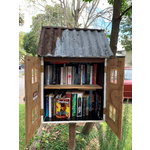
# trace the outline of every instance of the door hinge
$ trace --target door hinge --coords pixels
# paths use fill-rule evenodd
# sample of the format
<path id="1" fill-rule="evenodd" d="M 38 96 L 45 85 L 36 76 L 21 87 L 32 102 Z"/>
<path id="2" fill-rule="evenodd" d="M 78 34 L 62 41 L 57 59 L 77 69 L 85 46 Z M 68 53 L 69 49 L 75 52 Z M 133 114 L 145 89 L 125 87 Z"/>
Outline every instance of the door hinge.
<path id="1" fill-rule="evenodd" d="M 40 114 L 42 117 L 43 113 L 43 109 L 40 110 Z"/>
<path id="2" fill-rule="evenodd" d="M 44 65 L 41 65 L 41 72 L 44 72 Z"/>
<path id="3" fill-rule="evenodd" d="M 107 73 L 107 66 L 105 66 L 104 69 L 104 73 Z"/>
<path id="4" fill-rule="evenodd" d="M 103 114 L 106 114 L 106 108 L 103 108 Z"/>

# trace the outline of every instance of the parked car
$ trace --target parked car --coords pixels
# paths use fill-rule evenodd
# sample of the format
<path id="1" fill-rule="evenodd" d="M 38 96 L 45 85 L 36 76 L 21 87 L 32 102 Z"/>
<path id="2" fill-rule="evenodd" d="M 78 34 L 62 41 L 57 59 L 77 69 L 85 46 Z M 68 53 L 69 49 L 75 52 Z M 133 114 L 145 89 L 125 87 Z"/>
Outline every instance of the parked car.
<path id="1" fill-rule="evenodd" d="M 19 69 L 21 69 L 21 64 L 19 64 Z"/>
<path id="2" fill-rule="evenodd" d="M 132 68 L 128 67 L 125 67 L 124 74 L 124 99 L 127 99 L 128 98 L 132 100 Z"/>

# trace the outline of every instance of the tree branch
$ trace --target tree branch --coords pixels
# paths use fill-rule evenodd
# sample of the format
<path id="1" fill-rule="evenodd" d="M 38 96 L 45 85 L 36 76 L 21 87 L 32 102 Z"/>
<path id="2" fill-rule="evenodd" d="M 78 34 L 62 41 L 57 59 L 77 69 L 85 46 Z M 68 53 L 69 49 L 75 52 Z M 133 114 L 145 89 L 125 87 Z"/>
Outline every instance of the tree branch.
<path id="1" fill-rule="evenodd" d="M 124 11 L 119 17 L 121 19 L 124 14 L 132 8 L 132 5 Z"/>

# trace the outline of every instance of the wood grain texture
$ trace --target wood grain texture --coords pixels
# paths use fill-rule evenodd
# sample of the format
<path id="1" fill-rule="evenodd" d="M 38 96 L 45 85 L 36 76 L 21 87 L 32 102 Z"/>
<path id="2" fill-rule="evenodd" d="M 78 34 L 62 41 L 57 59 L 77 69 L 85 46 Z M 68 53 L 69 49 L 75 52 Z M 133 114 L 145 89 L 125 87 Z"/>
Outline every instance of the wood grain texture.
<path id="1" fill-rule="evenodd" d="M 61 85 L 57 84 L 55 85 L 46 85 L 45 84 L 44 89 L 78 89 L 83 90 L 81 89 L 85 90 L 89 90 L 102 89 L 102 87 L 98 85 L 94 84 L 95 85 Z"/>
<path id="2" fill-rule="evenodd" d="M 82 133 L 86 135 L 90 135 L 89 134 L 93 127 L 95 123 L 96 122 L 91 123 L 93 122 L 87 122 L 84 126 L 82 130 Z"/>
<path id="3" fill-rule="evenodd" d="M 76 123 L 71 124 L 70 122 L 69 127 L 69 150 L 75 150 L 75 143 L 76 129 Z"/>
<path id="4" fill-rule="evenodd" d="M 107 62 L 107 67 L 106 90 L 106 122 L 108 125 L 113 131 L 119 139 L 121 142 L 122 136 L 122 118 L 123 100 L 123 94 L 124 76 L 124 70 L 125 58 L 118 58 L 116 59 L 109 59 Z M 112 69 L 116 69 L 117 71 L 117 84 L 111 83 L 110 80 L 110 70 Z M 116 109 L 116 113 L 115 120 L 114 122 L 109 116 L 109 104 L 110 104 Z"/>
<path id="5" fill-rule="evenodd" d="M 27 145 L 30 140 L 41 123 L 40 108 L 41 110 L 41 79 L 40 62 L 40 58 L 28 56 L 25 56 L 25 99 L 26 97 L 25 106 L 25 127 L 26 145 Z M 32 83 L 32 68 L 37 68 L 38 70 L 38 79 L 37 83 L 33 84 Z M 36 106 L 38 106 L 37 114 L 38 116 L 34 123 L 32 123 L 32 109 Z M 36 92 L 37 90 L 37 99 L 36 97 L 33 101 L 33 93 Z"/>

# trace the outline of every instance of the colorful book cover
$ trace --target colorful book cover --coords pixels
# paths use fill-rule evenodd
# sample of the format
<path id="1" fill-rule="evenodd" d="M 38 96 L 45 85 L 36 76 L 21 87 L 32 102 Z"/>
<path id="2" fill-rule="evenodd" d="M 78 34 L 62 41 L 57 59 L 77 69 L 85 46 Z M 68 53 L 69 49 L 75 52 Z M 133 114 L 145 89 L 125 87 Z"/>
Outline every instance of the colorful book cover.
<path id="1" fill-rule="evenodd" d="M 96 84 L 97 74 L 97 64 L 93 64 L 93 84 Z"/>
<path id="2" fill-rule="evenodd" d="M 70 119 L 72 116 L 72 110 L 71 112 L 72 108 L 71 105 L 72 107 L 72 92 L 66 92 L 65 97 L 70 99 Z"/>
<path id="3" fill-rule="evenodd" d="M 89 116 L 89 103 L 90 97 L 89 93 L 86 97 L 86 116 Z"/>
<path id="4" fill-rule="evenodd" d="M 61 67 L 61 79 L 60 84 L 63 85 L 63 67 Z"/>
<path id="5" fill-rule="evenodd" d="M 63 83 L 65 86 L 66 82 L 66 64 L 64 64 L 63 69 Z"/>
<path id="6" fill-rule="evenodd" d="M 70 101 L 69 103 L 70 99 L 68 98 L 58 98 L 56 102 L 56 116 L 57 118 L 70 119 Z"/>
<path id="7" fill-rule="evenodd" d="M 68 66 L 68 85 L 71 85 L 71 78 L 72 78 L 71 76 L 72 72 L 71 74 L 72 68 L 72 66 Z"/>
<path id="8" fill-rule="evenodd" d="M 75 65 L 74 70 L 74 84 L 78 84 L 76 82 L 76 70 L 77 72 L 76 67 Z"/>
<path id="9" fill-rule="evenodd" d="M 77 98 L 77 94 L 72 92 L 72 117 L 76 117 L 76 106 Z"/>
<path id="10" fill-rule="evenodd" d="M 82 117 L 82 99 L 83 93 L 77 93 L 77 117 Z"/>
<path id="11" fill-rule="evenodd" d="M 83 65 L 81 65 L 81 80 L 80 84 L 82 85 L 83 81 Z"/>
<path id="12" fill-rule="evenodd" d="M 80 86 L 81 82 L 81 64 L 78 64 L 78 80 L 77 84 L 79 84 Z"/>
<path id="13" fill-rule="evenodd" d="M 52 84 L 56 84 L 56 64 L 53 64 L 53 68 L 52 71 L 53 69 L 52 76 Z"/>
<path id="14" fill-rule="evenodd" d="M 86 95 L 83 95 L 82 110 L 82 116 L 84 117 L 86 114 Z"/>
<path id="15" fill-rule="evenodd" d="M 91 66 L 90 75 L 90 84 L 92 85 L 93 84 L 92 79 L 93 81 L 93 66 Z"/>
<path id="16" fill-rule="evenodd" d="M 86 78 L 87 80 L 87 84 L 90 84 L 90 71 L 91 67 L 90 69 L 90 64 L 87 64 L 87 74 Z"/>
<path id="17" fill-rule="evenodd" d="M 49 117 L 49 96 L 47 94 L 44 99 L 44 117 Z"/>
<path id="18" fill-rule="evenodd" d="M 83 76 L 82 83 L 85 84 L 85 65 L 83 65 Z"/>
<path id="19" fill-rule="evenodd" d="M 89 107 L 89 113 L 91 116 L 92 112 L 92 95 L 93 91 L 89 91 L 90 96 Z"/>
<path id="20" fill-rule="evenodd" d="M 52 93 L 50 94 L 49 95 L 49 117 L 52 117 L 52 100 L 54 96 Z"/>

